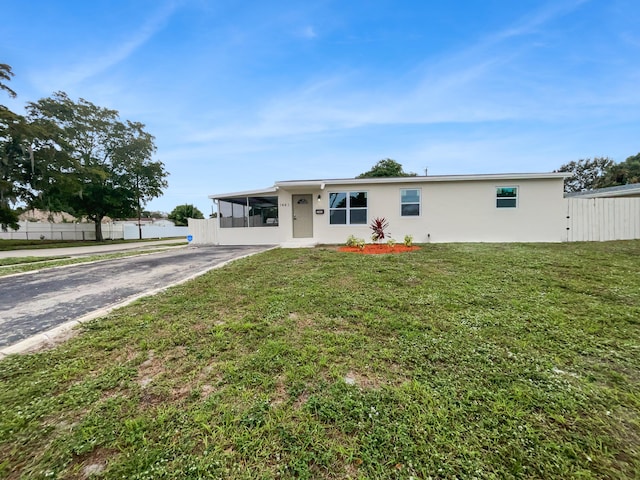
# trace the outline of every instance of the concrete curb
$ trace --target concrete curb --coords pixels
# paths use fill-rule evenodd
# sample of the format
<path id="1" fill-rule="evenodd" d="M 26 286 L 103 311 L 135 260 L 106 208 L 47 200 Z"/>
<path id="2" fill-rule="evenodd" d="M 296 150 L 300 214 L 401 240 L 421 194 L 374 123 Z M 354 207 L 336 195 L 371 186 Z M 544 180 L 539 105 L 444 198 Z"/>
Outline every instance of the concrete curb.
<path id="1" fill-rule="evenodd" d="M 9 346 L 0 349 L 0 360 L 4 359 L 7 355 L 28 353 L 28 352 L 48 344 L 52 344 L 56 338 L 70 331 L 77 326 L 87 322 L 106 315 L 115 310 L 130 304 L 142 298 L 155 295 L 175 286 L 185 283 L 198 277 L 208 272 L 225 266 L 235 261 L 245 258 L 277 248 L 279 246 L 272 246 L 259 251 L 249 253 L 217 264 L 195 273 L 185 278 L 168 285 L 135 295 L 115 304 L 109 306 L 92 312 L 77 319 L 66 322 L 45 332 L 40 333 Z"/>

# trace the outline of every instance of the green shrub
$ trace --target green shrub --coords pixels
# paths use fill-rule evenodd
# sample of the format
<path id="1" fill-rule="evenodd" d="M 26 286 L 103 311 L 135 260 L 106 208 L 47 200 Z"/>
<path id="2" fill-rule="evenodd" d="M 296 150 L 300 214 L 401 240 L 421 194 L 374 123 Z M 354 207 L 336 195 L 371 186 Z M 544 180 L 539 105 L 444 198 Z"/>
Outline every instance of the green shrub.
<path id="1" fill-rule="evenodd" d="M 346 246 L 351 247 L 357 247 L 361 249 L 364 249 L 365 244 L 365 240 L 361 238 L 355 237 L 354 235 L 350 235 L 347 240 L 346 242 Z"/>

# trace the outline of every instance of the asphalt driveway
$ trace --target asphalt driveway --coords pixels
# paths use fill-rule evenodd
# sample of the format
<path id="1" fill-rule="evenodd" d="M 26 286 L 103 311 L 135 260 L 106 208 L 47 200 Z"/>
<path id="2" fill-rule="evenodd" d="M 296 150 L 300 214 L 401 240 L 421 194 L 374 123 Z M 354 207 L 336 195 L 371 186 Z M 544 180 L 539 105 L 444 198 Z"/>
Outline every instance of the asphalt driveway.
<path id="1" fill-rule="evenodd" d="M 190 246 L 152 254 L 44 270 L 34 273 L 0 278 L 0 349 L 11 345 L 75 320 L 86 319 L 145 294 L 150 293 L 185 280 L 231 260 L 269 249 L 265 246 Z"/>

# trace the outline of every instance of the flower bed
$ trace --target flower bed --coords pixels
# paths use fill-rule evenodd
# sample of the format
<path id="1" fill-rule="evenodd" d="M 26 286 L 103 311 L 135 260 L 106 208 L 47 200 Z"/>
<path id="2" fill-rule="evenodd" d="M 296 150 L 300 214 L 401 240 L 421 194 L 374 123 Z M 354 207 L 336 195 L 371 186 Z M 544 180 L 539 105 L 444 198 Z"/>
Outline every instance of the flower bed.
<path id="1" fill-rule="evenodd" d="M 338 250 L 342 252 L 348 252 L 364 254 L 388 254 L 399 253 L 418 250 L 421 247 L 415 246 L 411 246 L 409 247 L 402 244 L 397 244 L 393 246 L 386 244 L 366 244 L 363 249 L 356 247 L 341 246 Z"/>

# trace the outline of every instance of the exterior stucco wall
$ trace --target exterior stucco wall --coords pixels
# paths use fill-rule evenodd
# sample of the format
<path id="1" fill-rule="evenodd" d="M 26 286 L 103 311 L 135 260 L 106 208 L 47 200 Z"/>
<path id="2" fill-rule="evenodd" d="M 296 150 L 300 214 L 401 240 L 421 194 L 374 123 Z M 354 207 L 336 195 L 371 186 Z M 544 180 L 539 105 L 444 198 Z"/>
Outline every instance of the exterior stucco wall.
<path id="1" fill-rule="evenodd" d="M 285 242 L 287 237 L 287 233 L 284 226 L 280 224 L 279 226 L 261 227 L 229 228 L 221 228 L 217 225 L 217 243 L 221 245 L 270 245 L 279 244 Z"/>
<path id="2" fill-rule="evenodd" d="M 558 242 L 566 240 L 566 207 L 563 195 L 563 178 L 545 178 L 506 180 L 485 179 L 450 181 L 415 181 L 392 183 L 345 183 L 338 185 L 311 186 L 281 187 L 273 195 L 278 195 L 278 227 L 217 228 L 216 236 L 219 244 L 295 244 L 301 240 L 293 238 L 292 194 L 308 194 L 312 195 L 313 237 L 315 243 L 342 244 L 350 234 L 370 241 L 371 232 L 368 226 L 374 217 L 385 217 L 389 223 L 389 232 L 396 241 L 401 242 L 405 235 L 412 235 L 415 243 L 438 242 Z M 368 196 L 367 225 L 329 225 L 329 197 L 331 192 L 367 191 Z M 400 189 L 421 189 L 421 215 L 416 217 L 401 217 Z M 517 208 L 496 208 L 496 187 L 518 187 Z M 325 210 L 320 215 L 316 210 Z"/>
<path id="3" fill-rule="evenodd" d="M 405 235 L 412 235 L 415 242 L 557 242 L 564 240 L 565 210 L 561 178 L 511 181 L 501 183 L 494 181 L 475 181 L 410 183 L 328 186 L 322 193 L 322 203 L 317 207 L 325 210 L 325 215 L 314 215 L 314 237 L 320 243 L 344 243 L 347 237 L 352 234 L 368 241 L 371 233 L 367 225 L 330 225 L 328 199 L 331 192 L 368 191 L 368 222 L 377 217 L 384 217 L 388 220 L 391 236 L 398 241 L 402 241 Z M 400 192 L 402 188 L 421 189 L 421 215 L 417 217 L 401 217 L 400 212 Z M 518 187 L 518 204 L 516 208 L 496 208 L 496 188 L 500 186 Z"/>

